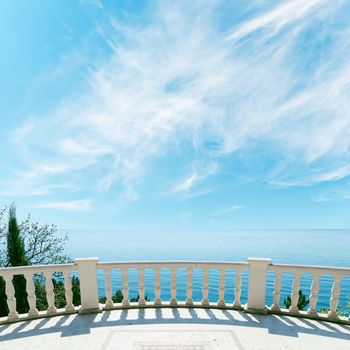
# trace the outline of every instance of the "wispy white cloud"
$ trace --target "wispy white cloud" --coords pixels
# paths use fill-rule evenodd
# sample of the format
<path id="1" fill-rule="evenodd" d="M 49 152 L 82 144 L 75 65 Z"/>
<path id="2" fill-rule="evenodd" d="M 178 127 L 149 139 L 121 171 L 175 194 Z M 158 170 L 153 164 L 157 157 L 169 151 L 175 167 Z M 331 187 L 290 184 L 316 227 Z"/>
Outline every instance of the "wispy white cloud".
<path id="1" fill-rule="evenodd" d="M 14 198 L 27 197 L 46 196 L 51 195 L 58 191 L 64 191 L 65 193 L 70 192 L 70 193 L 75 192 L 79 189 L 76 184 L 68 183 L 59 183 L 51 185 L 38 185 L 35 181 L 35 185 L 26 179 L 21 185 L 16 181 L 11 183 L 9 181 L 7 188 L 3 190 L 0 190 L 0 196 L 7 197 L 6 200 L 8 199 L 12 200 Z"/>
<path id="2" fill-rule="evenodd" d="M 321 188 L 316 191 L 311 195 L 311 199 L 315 202 L 321 203 L 328 202 L 337 202 L 350 199 L 350 183 L 345 181 L 346 182 L 342 181 L 339 183 L 331 183 L 325 188 Z"/>
<path id="3" fill-rule="evenodd" d="M 195 196 L 194 192 L 191 195 L 190 190 L 192 189 L 199 183 L 203 181 L 209 177 L 216 174 L 219 170 L 219 166 L 217 162 L 211 161 L 208 165 L 197 167 L 197 169 L 187 177 L 174 185 L 173 185 L 168 194 L 186 193 L 187 196 Z M 197 195 L 201 195 L 201 193 L 206 194 L 212 191 L 204 190 L 200 190 L 202 191 L 197 191 Z"/>
<path id="4" fill-rule="evenodd" d="M 192 188 L 197 181 L 198 181 L 199 177 L 197 173 L 193 173 L 195 174 L 192 174 L 187 178 L 182 181 L 173 187 L 172 191 L 170 192 L 173 193 L 183 192 L 187 191 Z"/>
<path id="5" fill-rule="evenodd" d="M 213 192 L 214 191 L 211 187 L 211 189 L 205 189 L 197 192 L 187 193 L 178 200 L 176 201 L 179 203 L 194 199 L 196 198 L 205 196 Z"/>
<path id="6" fill-rule="evenodd" d="M 54 209 L 68 211 L 90 211 L 91 209 L 92 200 L 90 199 L 80 199 L 82 200 L 64 201 L 53 202 L 39 203 L 32 206 L 38 208 Z"/>
<path id="7" fill-rule="evenodd" d="M 279 32 L 283 27 L 289 24 L 295 24 L 295 22 L 302 19 L 312 10 L 318 5 L 322 4 L 323 0 L 311 0 L 307 1 L 301 0 L 291 0 L 289 1 L 285 1 L 271 10 L 246 22 L 232 32 L 227 38 L 229 40 L 238 40 L 260 29 L 268 29 L 270 33 L 274 34 Z"/>
<path id="8" fill-rule="evenodd" d="M 56 108 L 18 129 L 14 148 L 25 158 L 23 172 L 37 175 L 40 182 L 52 182 L 59 173 L 65 178 L 72 178 L 82 186 L 93 187 L 100 191 L 121 191 L 126 201 L 138 198 L 137 187 L 148 173 L 148 163 L 191 144 L 193 157 L 184 161 L 191 163 L 195 157 L 217 165 L 217 169 L 204 175 L 199 168 L 188 166 L 187 175 L 168 190 L 173 194 L 200 193 L 204 190 L 196 187 L 203 181 L 233 163 L 227 160 L 237 154 L 242 158 L 247 154 L 264 155 L 260 147 L 267 147 L 269 155 L 267 170 L 258 174 L 263 181 L 288 186 L 292 184 L 311 184 L 324 181 L 334 181 L 350 175 L 350 119 L 347 112 L 350 108 L 350 46 L 347 39 L 350 28 L 349 22 L 344 22 L 341 27 L 330 28 L 325 24 L 344 13 L 344 3 L 316 0 L 306 1 L 296 0 L 282 3 L 261 11 L 241 24 L 225 23 L 231 30 L 222 31 L 218 22 L 225 11 L 224 2 L 212 2 L 209 9 L 196 2 L 181 2 L 161 4 L 147 14 L 148 22 L 141 25 L 131 25 L 115 17 L 110 23 L 100 23 L 98 31 L 111 49 L 108 57 L 89 67 L 81 92 L 65 100 Z M 179 178 L 181 174 L 175 174 L 172 179 Z M 55 164 L 60 164 L 62 168 L 55 168 Z"/>
<path id="9" fill-rule="evenodd" d="M 215 211 L 211 213 L 212 216 L 216 216 L 223 215 L 235 212 L 239 210 L 243 209 L 247 207 L 246 205 L 238 204 L 231 206 L 230 207 Z"/>

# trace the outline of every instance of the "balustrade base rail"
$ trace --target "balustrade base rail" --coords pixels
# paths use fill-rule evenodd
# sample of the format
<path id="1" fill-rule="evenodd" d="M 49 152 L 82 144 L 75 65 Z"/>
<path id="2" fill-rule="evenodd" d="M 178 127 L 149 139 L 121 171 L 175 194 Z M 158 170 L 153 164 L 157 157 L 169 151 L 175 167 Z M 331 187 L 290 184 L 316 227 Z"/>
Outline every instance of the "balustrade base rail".
<path id="1" fill-rule="evenodd" d="M 118 310 L 141 309 L 152 309 L 168 308 L 175 309 L 179 308 L 196 309 L 206 309 L 229 310 L 242 312 L 250 314 L 269 315 L 280 315 L 322 321 L 347 325 L 350 325 L 350 319 L 344 316 L 338 316 L 335 318 L 329 318 L 327 314 L 321 313 L 310 315 L 305 311 L 300 311 L 297 313 L 291 313 L 288 309 L 282 308 L 279 310 L 274 310 L 266 306 L 265 311 L 257 311 L 249 310 L 245 304 L 239 307 L 230 305 L 220 306 L 213 302 L 208 305 L 202 305 L 201 302 L 193 302 L 193 305 L 187 305 L 186 302 L 178 302 L 177 305 L 171 305 L 169 301 L 168 302 L 164 302 L 160 305 L 156 305 L 152 302 L 148 302 L 144 305 L 140 306 L 138 302 L 132 302 L 127 306 L 123 306 L 122 303 L 117 303 L 112 307 L 106 307 L 105 304 L 101 304 L 99 312 L 106 312 Z M 19 322 L 58 316 L 77 314 L 79 314 L 80 307 L 75 307 L 74 310 L 67 311 L 63 308 L 58 310 L 55 314 L 49 314 L 45 311 L 39 311 L 37 316 L 28 316 L 28 314 L 20 314 L 18 318 L 10 320 L 6 317 L 0 317 L 0 325 Z M 91 313 L 97 313 L 96 312 L 89 312 Z"/>
<path id="2" fill-rule="evenodd" d="M 213 309 L 221 309 L 241 311 L 245 311 L 245 305 L 239 306 L 233 306 L 229 304 L 225 305 L 219 305 L 213 302 L 208 302 L 210 304 L 204 305 L 200 302 L 194 302 L 190 305 L 185 302 L 179 302 L 178 301 L 176 305 L 172 305 L 170 301 L 163 302 L 159 305 L 155 305 L 154 302 L 148 302 L 147 301 L 145 305 L 141 305 L 137 302 L 132 302 L 127 306 L 125 306 L 121 303 L 117 303 L 112 307 L 107 307 L 103 304 L 102 307 L 103 311 L 118 310 L 132 309 L 155 308 L 192 308 Z"/>
<path id="3" fill-rule="evenodd" d="M 99 263 L 97 257 L 88 259 L 79 259 L 73 264 L 0 268 L 0 275 L 5 283 L 5 289 L 8 312 L 8 316 L 0 318 L 0 324 L 54 316 L 78 313 L 82 314 L 113 310 L 152 308 L 198 308 L 235 310 L 250 313 L 284 315 L 345 324 L 350 324 L 350 317 L 337 315 L 340 293 L 340 289 L 342 278 L 350 276 L 350 268 L 344 268 L 272 264 L 270 259 L 249 258 L 246 263 L 226 262 L 131 262 Z M 26 281 L 26 288 L 29 310 L 27 314 L 18 314 L 13 280 L 16 275 L 23 275 Z M 317 312 L 317 305 L 320 286 L 320 279 L 322 275 L 333 276 L 333 287 L 329 294 L 329 310 L 327 314 Z M 300 278 L 304 272 L 312 276 L 312 283 L 310 288 L 309 307 L 307 311 L 298 311 L 298 302 L 300 287 Z M 48 307 L 46 311 L 38 311 L 36 307 L 36 298 L 34 285 L 35 275 L 42 273 L 45 277 L 45 290 Z M 294 277 L 290 297 L 290 309 L 280 308 L 281 285 L 283 273 L 292 273 Z M 56 309 L 54 288 L 52 278 L 55 273 L 60 273 L 63 278 L 66 305 L 65 309 Z M 111 272 L 118 269 L 122 276 L 122 293 L 123 299 L 121 303 L 114 303 L 111 279 Z M 154 301 L 148 301 L 145 295 L 145 272 L 148 268 L 154 270 Z M 202 269 L 201 290 L 202 302 L 193 301 L 193 269 Z M 138 280 L 137 287 L 138 301 L 129 300 L 129 288 L 128 273 L 129 269 L 137 270 Z M 209 301 L 209 273 L 212 269 L 218 271 L 217 303 Z M 161 300 L 162 285 L 160 276 L 163 269 L 170 272 L 170 290 L 170 300 Z M 233 303 L 225 301 L 225 294 L 228 288 L 225 274 L 227 270 L 234 270 L 234 284 L 233 288 L 234 296 Z M 81 306 L 73 305 L 71 277 L 79 275 Z M 274 274 L 273 302 L 272 306 L 266 306 L 266 288 L 268 271 Z M 100 304 L 99 299 L 97 273 L 101 269 L 104 273 L 105 296 L 106 304 Z M 242 272 L 247 272 L 249 276 L 247 288 L 247 304 L 241 304 L 242 281 Z M 178 269 L 185 269 L 186 277 L 181 286 L 177 284 L 176 274 Z M 179 287 L 186 288 L 186 301 L 177 301 L 177 291 Z"/>
<path id="4" fill-rule="evenodd" d="M 8 319 L 8 317 L 0 317 L 0 325 L 19 322 L 45 318 L 59 316 L 67 315 L 78 314 L 79 312 L 80 307 L 75 307 L 74 310 L 66 311 L 65 308 L 57 309 L 56 313 L 52 314 L 48 314 L 47 311 L 38 311 L 38 314 L 34 316 L 29 316 L 28 313 L 19 314 L 18 318 Z"/>

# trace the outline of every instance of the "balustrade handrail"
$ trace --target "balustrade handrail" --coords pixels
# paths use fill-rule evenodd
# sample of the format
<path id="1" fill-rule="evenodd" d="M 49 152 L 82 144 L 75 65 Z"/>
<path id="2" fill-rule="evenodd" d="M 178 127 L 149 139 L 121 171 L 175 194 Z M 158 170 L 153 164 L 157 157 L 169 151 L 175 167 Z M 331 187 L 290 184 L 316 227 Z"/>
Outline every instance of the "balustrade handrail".
<path id="1" fill-rule="evenodd" d="M 196 267 L 201 268 L 205 267 L 216 268 L 247 268 L 249 263 L 243 262 L 223 262 L 201 261 L 141 261 L 132 262 L 124 261 L 120 261 L 118 262 L 109 262 L 97 263 L 97 268 L 118 268 L 119 265 L 121 267 L 136 268 L 141 266 L 146 267 L 156 267 L 169 268 L 174 267 L 181 268 L 185 268 L 189 266 L 196 268 Z"/>
<path id="2" fill-rule="evenodd" d="M 64 272 L 62 271 L 68 269 L 75 270 L 73 269 L 77 267 L 75 263 L 69 263 L 67 264 L 53 264 L 41 265 L 43 264 L 38 265 L 22 266 L 8 267 L 4 267 L 0 268 L 0 276 L 2 276 L 2 274 L 14 274 L 12 275 L 22 274 L 27 271 L 36 271 L 33 273 L 39 273 L 42 271 L 51 271 Z"/>
<path id="3" fill-rule="evenodd" d="M 270 259 L 249 258 L 247 262 L 213 261 L 133 261 L 99 262 L 97 257 L 86 259 L 76 259 L 75 263 L 10 267 L 0 268 L 0 276 L 5 282 L 8 310 L 7 318 L 0 319 L 0 324 L 20 320 L 74 312 L 85 313 L 121 308 L 138 307 L 214 307 L 241 310 L 254 313 L 281 313 L 300 317 L 319 318 L 342 323 L 350 324 L 350 318 L 339 316 L 338 307 L 341 290 L 341 282 L 343 278 L 350 275 L 350 268 L 308 265 L 284 264 L 273 264 Z M 330 275 L 333 279 L 333 287 L 329 294 L 329 311 L 327 315 L 318 314 L 317 307 L 321 275 Z M 15 275 L 23 275 L 26 281 L 26 289 L 29 308 L 28 314 L 17 315 L 14 279 Z M 301 277 L 305 273 L 310 274 L 312 278 L 309 297 L 310 303 L 308 311 L 300 312 L 298 304 Z M 46 312 L 38 312 L 36 306 L 35 283 L 35 276 L 42 273 L 44 277 L 46 295 L 48 306 Z M 290 294 L 291 306 L 288 310 L 280 306 L 282 279 L 283 273 L 291 273 L 293 277 L 292 289 Z M 66 305 L 65 309 L 57 310 L 55 303 L 55 294 L 53 277 L 59 272 L 63 278 L 59 280 L 64 286 Z M 121 288 L 123 299 L 121 303 L 113 302 L 112 274 L 118 269 L 121 273 Z M 137 269 L 137 291 L 139 298 L 137 302 L 131 303 L 129 299 L 129 269 Z M 145 277 L 150 277 L 144 273 L 148 269 L 154 269 L 154 300 L 146 302 L 145 289 Z M 210 286 L 209 272 L 214 269 L 218 271 L 217 288 L 218 300 L 214 303 L 208 299 Z M 79 275 L 81 305 L 73 305 L 71 278 Z M 266 306 L 266 292 L 268 284 L 267 277 L 270 271 L 274 274 L 274 283 L 272 297 L 274 303 L 270 306 Z M 161 272 L 164 268 L 170 270 L 169 278 L 165 281 L 169 284 L 166 288 L 170 294 L 170 300 L 162 300 L 162 289 Z M 234 286 L 230 288 L 234 298 L 233 302 L 226 300 L 228 270 L 234 270 Z M 105 294 L 106 300 L 102 305 L 99 298 L 98 273 L 101 269 L 104 273 L 100 277 L 104 278 Z M 180 301 L 176 297 L 180 282 L 185 286 L 186 301 Z M 201 302 L 193 302 L 193 288 L 200 286 L 202 298 Z M 199 285 L 193 283 L 193 272 L 197 269 L 203 270 Z M 242 282 L 249 284 L 244 286 L 244 290 L 247 294 L 246 304 L 241 304 Z M 186 278 L 178 281 L 176 275 L 178 269 L 185 269 Z"/>
<path id="4" fill-rule="evenodd" d="M 336 274 L 347 276 L 345 275 L 350 275 L 350 268 L 342 267 L 331 267 L 327 266 L 309 265 L 287 264 L 272 264 L 268 266 L 268 270 L 272 271 L 295 272 L 301 272 L 310 273 L 312 272 L 324 275 L 337 273 Z"/>

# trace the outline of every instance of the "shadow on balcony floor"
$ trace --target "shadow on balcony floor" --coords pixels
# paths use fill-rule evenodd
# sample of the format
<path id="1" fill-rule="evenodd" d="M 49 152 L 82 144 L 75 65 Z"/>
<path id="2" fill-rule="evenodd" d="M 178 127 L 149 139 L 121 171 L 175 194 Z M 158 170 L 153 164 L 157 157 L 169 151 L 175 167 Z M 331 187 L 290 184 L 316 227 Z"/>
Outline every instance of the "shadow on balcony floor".
<path id="1" fill-rule="evenodd" d="M 107 311 L 99 314 L 87 315 L 67 315 L 3 325 L 0 326 L 0 349 L 51 349 L 99 349 L 103 350 L 120 348 L 124 350 L 153 349 L 262 349 L 309 349 L 313 347 L 319 349 L 350 349 L 350 326 L 342 325 L 284 316 L 268 315 L 264 316 L 247 314 L 242 312 L 228 310 L 204 309 L 164 308 L 162 309 L 140 309 Z"/>

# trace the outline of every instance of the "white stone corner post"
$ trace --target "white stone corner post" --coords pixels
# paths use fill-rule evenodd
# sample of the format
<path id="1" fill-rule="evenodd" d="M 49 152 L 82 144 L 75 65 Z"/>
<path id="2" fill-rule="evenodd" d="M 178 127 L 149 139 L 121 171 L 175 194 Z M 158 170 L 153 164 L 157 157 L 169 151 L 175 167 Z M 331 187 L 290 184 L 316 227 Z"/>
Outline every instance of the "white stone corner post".
<path id="1" fill-rule="evenodd" d="M 74 260 L 78 268 L 79 274 L 80 283 L 81 305 L 79 312 L 81 314 L 101 312 L 102 310 L 99 303 L 98 292 L 97 272 L 97 268 L 98 258 L 95 257 L 91 258 L 78 258 Z"/>
<path id="2" fill-rule="evenodd" d="M 266 292 L 266 288 L 267 268 L 271 263 L 271 259 L 267 258 L 248 258 L 249 270 L 249 278 L 248 295 L 248 299 L 246 311 L 253 313 L 266 314 L 267 310 L 265 303 Z"/>

